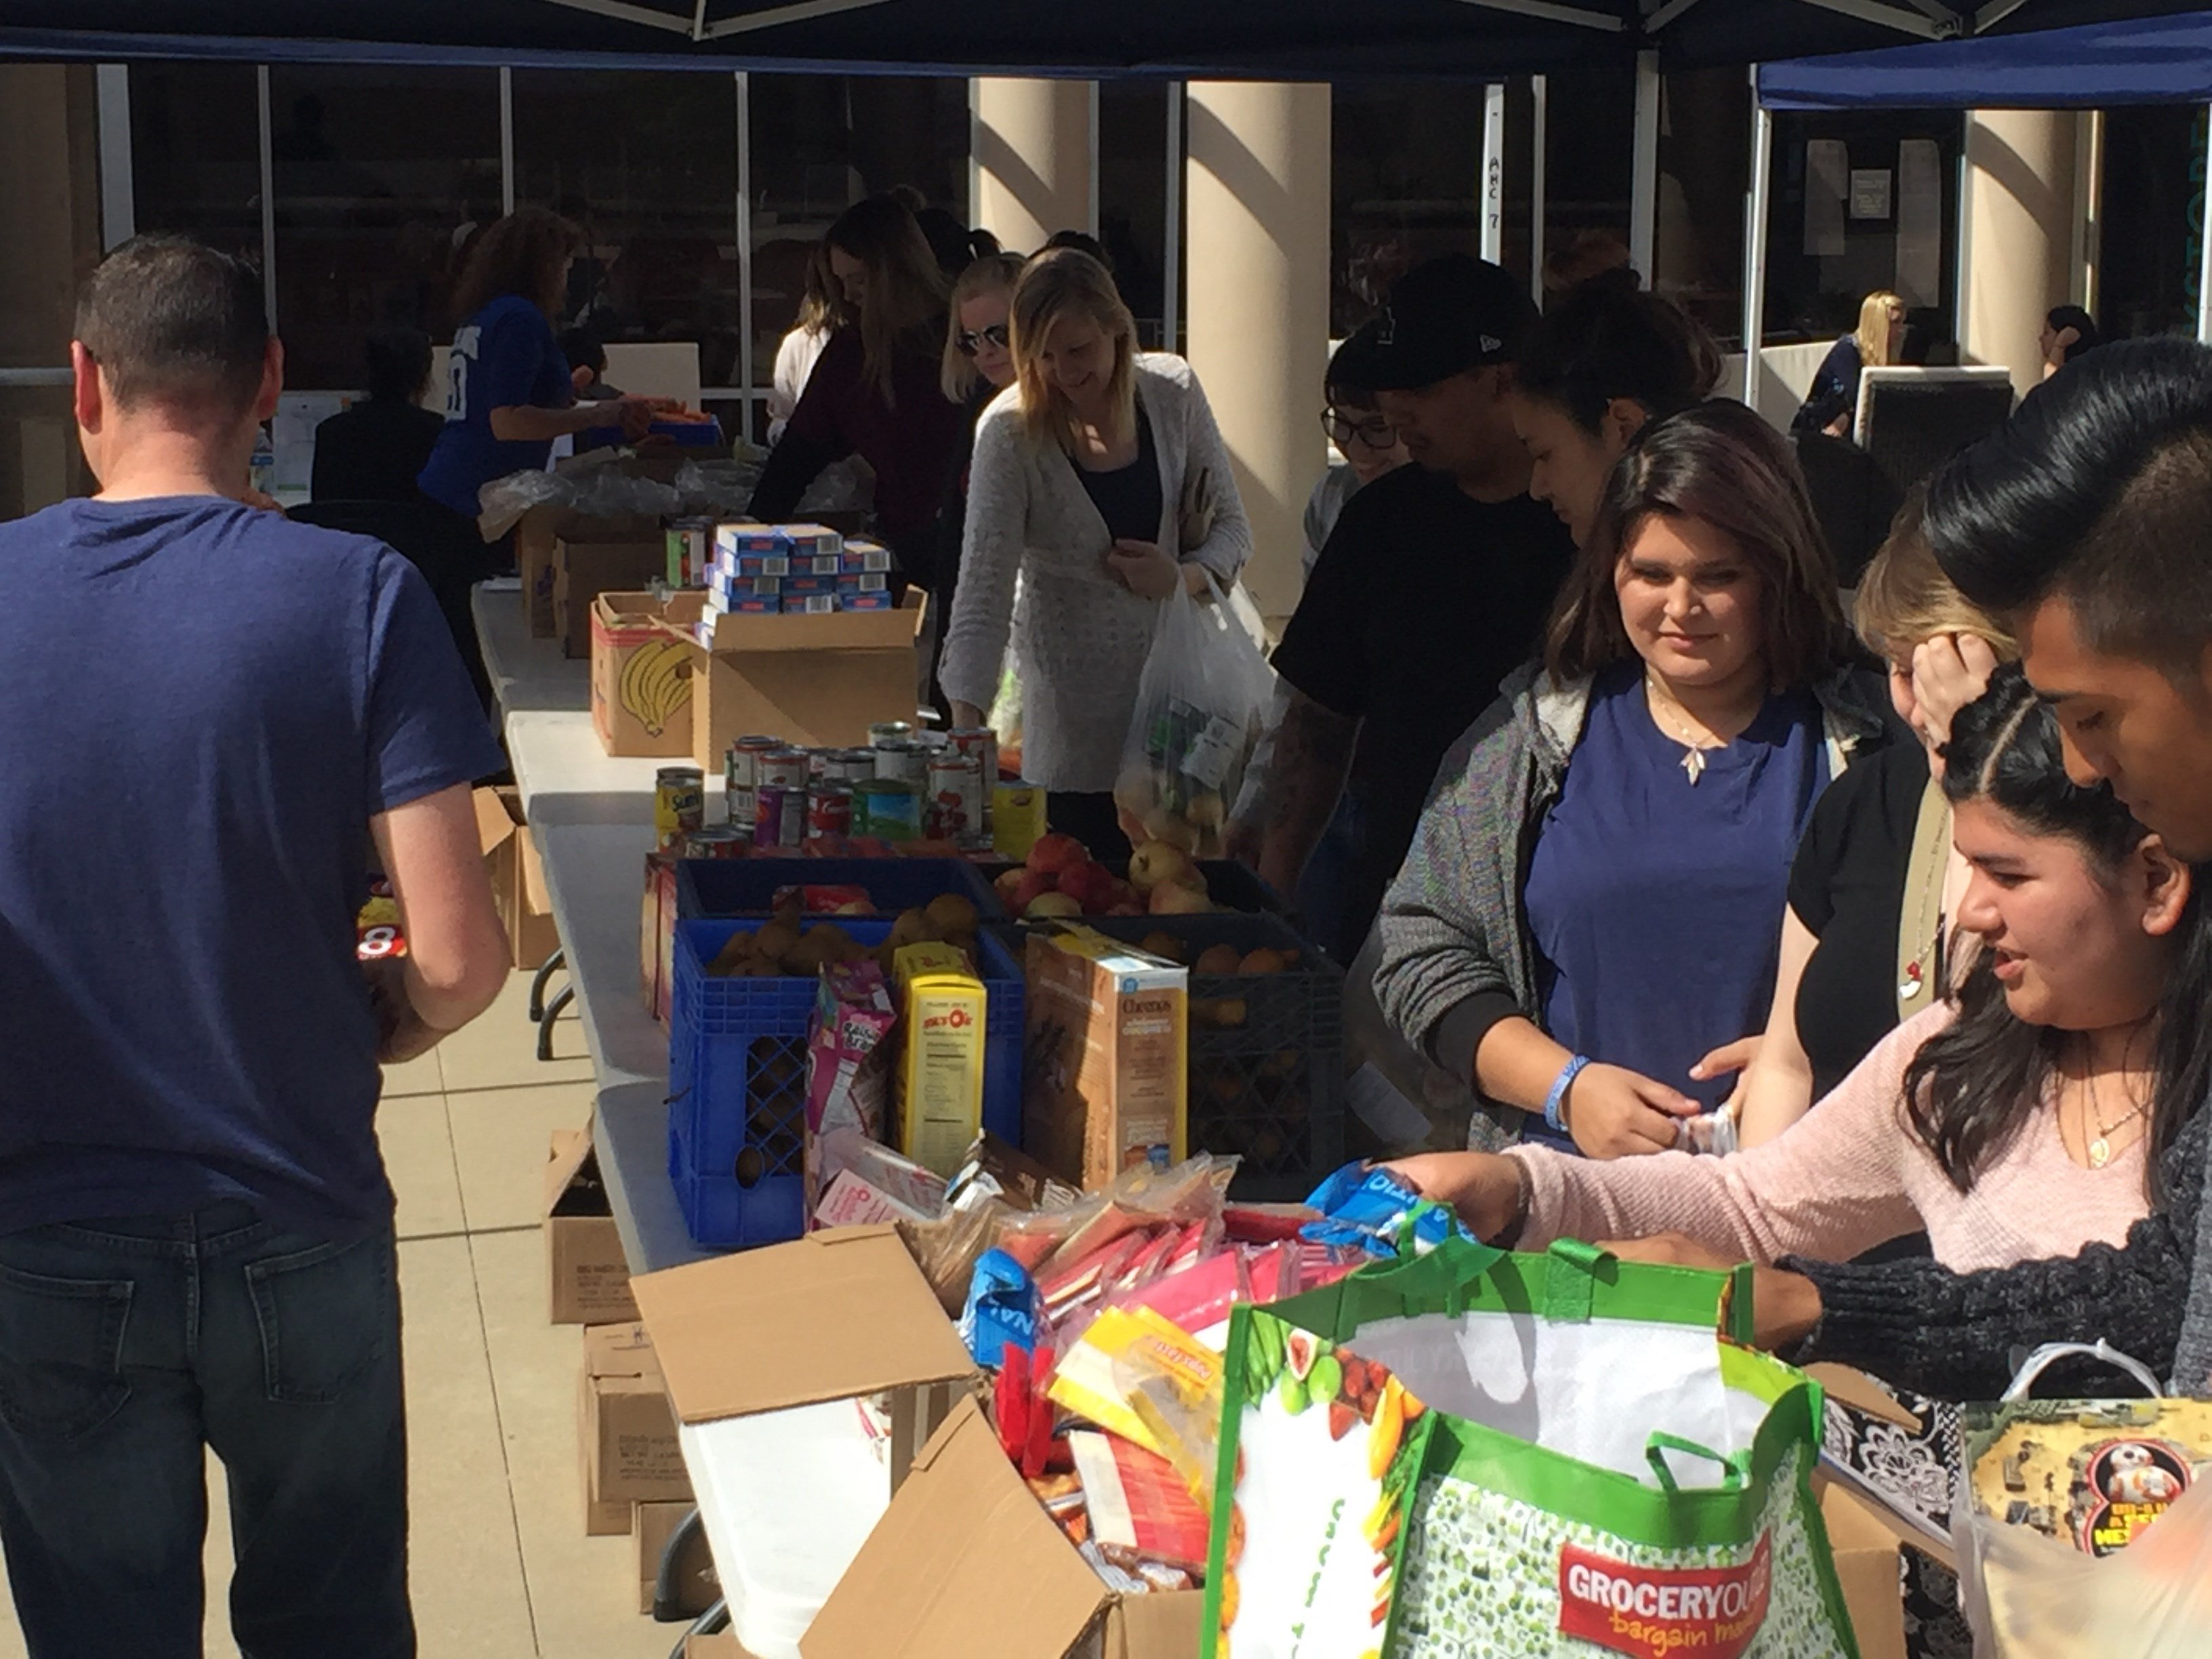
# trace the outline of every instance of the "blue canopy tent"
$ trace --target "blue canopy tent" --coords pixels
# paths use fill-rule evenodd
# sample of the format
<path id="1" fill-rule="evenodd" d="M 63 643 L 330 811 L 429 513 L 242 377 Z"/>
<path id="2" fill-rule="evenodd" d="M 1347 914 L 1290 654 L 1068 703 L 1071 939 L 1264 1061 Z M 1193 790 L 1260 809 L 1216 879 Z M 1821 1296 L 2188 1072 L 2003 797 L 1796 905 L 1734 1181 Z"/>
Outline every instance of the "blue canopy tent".
<path id="1" fill-rule="evenodd" d="M 1747 343 L 1762 338 L 1772 112 L 1888 109 L 2093 109 L 2145 103 L 2212 104 L 2212 11 L 2166 9 L 2152 15 L 2106 16 L 2079 24 L 1761 63 L 1755 70 L 1752 179 L 1746 249 L 1744 337 Z M 2198 337 L 2212 342 L 2212 234 L 2202 238 Z M 1756 383 L 1758 353 L 1746 349 L 1746 387 Z"/>

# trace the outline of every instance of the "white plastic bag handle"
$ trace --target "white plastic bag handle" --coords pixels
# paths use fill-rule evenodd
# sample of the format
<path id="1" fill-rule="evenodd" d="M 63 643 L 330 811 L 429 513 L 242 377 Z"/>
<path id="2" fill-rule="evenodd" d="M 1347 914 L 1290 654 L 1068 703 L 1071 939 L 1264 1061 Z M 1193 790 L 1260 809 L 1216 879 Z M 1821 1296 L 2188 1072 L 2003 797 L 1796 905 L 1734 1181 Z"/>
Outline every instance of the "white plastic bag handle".
<path id="1" fill-rule="evenodd" d="M 2164 1390 L 2155 1377 L 2144 1365 L 2100 1339 L 2095 1343 L 2057 1342 L 2042 1345 L 2029 1353 L 2021 1364 L 2012 1381 L 2000 1399 L 2005 1404 L 2027 1398 L 2035 1381 L 2048 1366 L 2061 1358 L 2075 1356 L 2095 1358 L 2128 1374 L 2142 1383 L 2148 1397 L 2164 1398 Z"/>

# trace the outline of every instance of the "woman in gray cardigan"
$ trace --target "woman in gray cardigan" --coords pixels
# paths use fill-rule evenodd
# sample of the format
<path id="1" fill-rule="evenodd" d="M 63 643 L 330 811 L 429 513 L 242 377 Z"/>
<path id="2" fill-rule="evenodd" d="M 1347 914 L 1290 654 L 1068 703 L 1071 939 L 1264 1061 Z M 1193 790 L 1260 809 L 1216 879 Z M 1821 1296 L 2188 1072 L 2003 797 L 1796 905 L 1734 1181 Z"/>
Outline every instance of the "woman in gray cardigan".
<path id="1" fill-rule="evenodd" d="M 1251 549 L 1251 537 L 1222 440 L 1201 388 L 1180 357 L 1137 352 L 1134 324 L 1103 267 L 1082 252 L 1060 248 L 1035 258 L 1016 285 L 1010 323 L 1017 382 L 985 410 L 976 430 L 957 591 L 939 674 L 960 725 L 980 724 L 995 694 L 1011 633 L 1024 696 L 1023 775 L 1048 790 L 1053 827 L 1073 834 L 1100 856 L 1124 849 L 1111 794 L 1159 607 L 1179 583 L 1194 597 L 1234 582 Z"/>
<path id="2" fill-rule="evenodd" d="M 1391 1024 L 1488 1104 L 1469 1136 L 1487 1148 L 1523 1135 L 1604 1157 L 1664 1149 L 1717 1091 L 1692 1074 L 1708 1050 L 1759 1029 L 1772 992 L 1779 914 L 1796 844 L 1818 792 L 1886 728 L 1883 691 L 1871 671 L 1853 670 L 1834 577 L 1794 461 L 1782 437 L 1740 403 L 1712 402 L 1646 425 L 1610 477 L 1593 532 L 1548 629 L 1545 661 L 1519 673 L 1445 760 L 1411 851 L 1382 907 L 1375 993 Z"/>

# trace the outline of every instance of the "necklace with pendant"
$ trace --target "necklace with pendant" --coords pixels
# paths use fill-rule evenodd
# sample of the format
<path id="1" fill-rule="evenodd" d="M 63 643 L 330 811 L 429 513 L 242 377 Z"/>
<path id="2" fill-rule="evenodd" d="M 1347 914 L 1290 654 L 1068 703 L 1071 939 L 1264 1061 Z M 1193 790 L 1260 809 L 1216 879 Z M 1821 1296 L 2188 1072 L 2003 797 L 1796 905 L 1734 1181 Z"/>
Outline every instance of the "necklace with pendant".
<path id="1" fill-rule="evenodd" d="M 1686 751 L 1679 763 L 1691 787 L 1696 787 L 1707 768 L 1707 750 L 1727 746 L 1722 743 L 1701 740 L 1660 710 L 1657 698 L 1652 695 L 1656 689 L 1647 672 L 1647 706 L 1660 718 L 1670 738 L 1685 746 Z"/>
<path id="2" fill-rule="evenodd" d="M 2147 1103 L 2135 1102 L 2114 1123 L 2106 1124 L 2099 1109 L 2094 1073 L 2085 1068 L 2084 1079 L 2087 1093 L 2087 1103 L 2090 1121 L 2096 1125 L 2097 1136 L 2089 1141 L 2087 1147 L 2089 1166 L 2094 1170 L 2100 1170 L 2107 1164 L 2113 1154 L 2110 1137 L 2144 1112 Z"/>

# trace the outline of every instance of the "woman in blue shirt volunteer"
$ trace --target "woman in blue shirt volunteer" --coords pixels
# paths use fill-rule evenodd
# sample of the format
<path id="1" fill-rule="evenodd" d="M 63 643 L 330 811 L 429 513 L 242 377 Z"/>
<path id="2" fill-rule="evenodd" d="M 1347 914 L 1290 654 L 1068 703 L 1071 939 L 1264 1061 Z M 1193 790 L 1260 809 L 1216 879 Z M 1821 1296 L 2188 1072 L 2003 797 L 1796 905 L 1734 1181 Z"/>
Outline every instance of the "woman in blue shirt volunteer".
<path id="1" fill-rule="evenodd" d="M 1549 623 L 1544 661 L 1519 672 L 1444 763 L 1410 853 L 1382 907 L 1376 992 L 1386 1017 L 1408 1040 L 1472 1085 L 1489 1109 L 1470 1127 L 1472 1142 L 1489 1150 L 1522 1133 L 1600 1157 L 1656 1151 L 1675 1145 L 1681 1120 L 1713 1105 L 1724 1085 L 1692 1079 L 1696 1061 L 1763 1021 L 1776 972 L 1776 928 L 1795 850 L 1816 797 L 1860 744 L 1880 739 L 1886 699 L 1872 672 L 1852 671 L 1836 581 L 1794 460 L 1783 438 L 1741 403 L 1709 403 L 1644 425 L 1610 476 L 1590 535 Z"/>
<path id="2" fill-rule="evenodd" d="M 482 485 L 514 472 L 544 468 L 554 438 L 598 428 L 621 427 L 630 441 L 644 435 L 652 417 L 649 399 L 625 398 L 580 404 L 553 323 L 565 301 L 568 270 L 581 241 L 572 222 L 543 207 L 526 206 L 500 219 L 475 242 L 457 289 L 453 312 L 459 318 L 449 357 L 450 383 L 445 426 L 417 482 L 425 494 L 474 524 Z"/>

